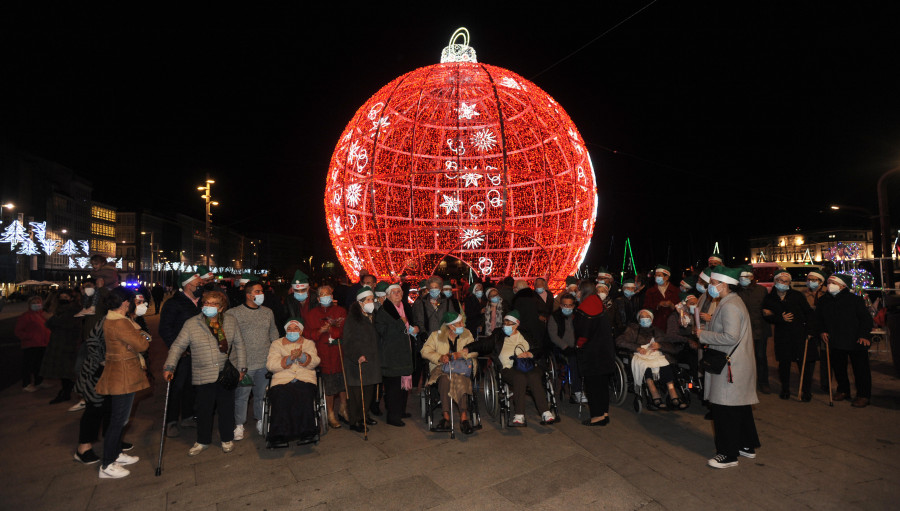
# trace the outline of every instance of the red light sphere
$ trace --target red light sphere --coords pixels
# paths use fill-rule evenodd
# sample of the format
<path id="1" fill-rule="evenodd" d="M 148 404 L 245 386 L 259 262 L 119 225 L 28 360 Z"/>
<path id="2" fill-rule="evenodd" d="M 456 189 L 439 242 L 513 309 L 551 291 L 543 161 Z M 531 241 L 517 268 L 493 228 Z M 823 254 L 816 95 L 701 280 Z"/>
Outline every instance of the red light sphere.
<path id="1" fill-rule="evenodd" d="M 574 274 L 587 252 L 596 218 L 597 192 L 592 162 L 577 129 L 561 105 L 535 84 L 506 69 L 477 62 L 474 51 L 468 44 L 468 33 L 456 32 L 438 64 L 416 69 L 391 81 L 361 106 L 343 132 L 332 156 L 326 185 L 325 206 L 328 229 L 338 257 L 348 275 L 357 275 L 362 268 L 382 279 L 403 274 L 421 276 L 432 274 L 446 256 L 457 257 L 482 277 L 548 278 L 551 289 L 560 289 L 566 276 Z M 463 45 L 454 43 L 460 34 L 465 38 Z"/>

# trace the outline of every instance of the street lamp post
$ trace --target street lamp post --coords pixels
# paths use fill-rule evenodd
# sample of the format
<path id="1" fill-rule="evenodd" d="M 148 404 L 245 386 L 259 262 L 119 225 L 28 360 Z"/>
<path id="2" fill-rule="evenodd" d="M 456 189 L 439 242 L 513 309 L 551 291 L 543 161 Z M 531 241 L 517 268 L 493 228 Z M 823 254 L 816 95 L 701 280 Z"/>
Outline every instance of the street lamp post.
<path id="1" fill-rule="evenodd" d="M 153 279 L 154 265 L 154 246 L 153 237 L 154 231 L 149 231 L 150 239 L 150 280 L 151 286 L 154 281 Z M 145 235 L 149 233 L 147 232 L 141 231 L 141 235 Z M 141 258 L 142 262 L 142 256 Z"/>
<path id="2" fill-rule="evenodd" d="M 889 212 L 888 209 L 888 199 L 886 187 L 886 180 L 890 175 L 900 172 L 900 167 L 896 167 L 882 174 L 877 183 L 877 195 L 879 211 L 879 220 L 882 237 L 881 241 L 882 255 L 889 258 L 891 254 L 890 240 L 891 238 Z M 888 286 L 893 286 L 893 263 L 889 272 L 887 272 L 888 282 Z M 890 261 L 894 261 L 891 257 Z"/>
<path id="3" fill-rule="evenodd" d="M 206 192 L 201 196 L 205 201 L 206 209 L 205 226 L 206 234 L 205 251 L 206 265 L 210 266 L 210 248 L 211 226 L 211 206 L 215 206 L 219 204 L 218 202 L 212 200 L 211 191 L 211 186 L 215 181 L 209 178 L 207 173 L 206 185 L 197 187 L 198 190 Z"/>

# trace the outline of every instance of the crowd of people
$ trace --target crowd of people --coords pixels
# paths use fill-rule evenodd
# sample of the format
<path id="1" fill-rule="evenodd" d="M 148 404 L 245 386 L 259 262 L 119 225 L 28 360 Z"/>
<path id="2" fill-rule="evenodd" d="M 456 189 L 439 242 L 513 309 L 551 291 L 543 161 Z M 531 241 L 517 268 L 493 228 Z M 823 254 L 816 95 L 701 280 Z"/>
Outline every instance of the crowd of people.
<path id="1" fill-rule="evenodd" d="M 707 463 L 716 469 L 736 466 L 740 456 L 754 458 L 760 444 L 751 410 L 760 393 L 771 393 L 766 344 L 773 337 L 781 399 L 790 399 L 792 365 L 802 372 L 800 402 L 810 402 L 815 362 L 827 355 L 837 383 L 834 401 L 852 399 L 847 364 L 852 364 L 856 390 L 853 407 L 867 407 L 872 392 L 867 353 L 873 320 L 847 275 L 810 271 L 804 292 L 792 289 L 790 273 L 776 272 L 772 292 L 757 283 L 751 266 L 729 268 L 714 254 L 703 270 L 674 273 L 667 265 L 657 265 L 652 272 L 619 282 L 603 268 L 593 280 L 569 277 L 556 295 L 545 279 L 460 282 L 435 276 L 416 282 L 403 278 L 388 283 L 362 271 L 356 284 L 342 281 L 312 285 L 307 275 L 297 270 L 283 296 L 248 272 L 227 287 L 206 268 L 179 276 L 179 289 L 162 304 L 158 332 L 168 350 L 162 373 L 169 386 L 164 434 L 173 438 L 195 429 L 195 441 L 186 454 L 195 456 L 212 446 L 214 423 L 225 454 L 252 429 L 272 446 L 314 439 L 318 433 L 315 404 L 320 392 L 325 396 L 328 426 L 366 433 L 383 413 L 388 426 L 404 428 L 409 393 L 431 386 L 440 398 L 441 418 L 435 430 L 448 430 L 455 423 L 463 434 L 474 434 L 468 399 L 473 393 L 472 377 L 484 363 L 494 364 L 509 389 L 512 408 L 511 427 L 526 427 L 530 395 L 541 424 L 550 425 L 557 420 L 544 394 L 541 379 L 551 357 L 567 367 L 571 402 L 588 406 L 587 428 L 609 425 L 610 379 L 621 357 L 627 357 L 633 382 L 647 391 L 647 410 L 684 410 L 689 402 L 674 383 L 679 362 L 703 380 L 703 397 L 715 430 L 715 455 Z M 59 289 L 48 301 L 34 296 L 15 327 L 23 349 L 23 390 L 30 392 L 48 386 L 46 379 L 60 379 L 61 388 L 51 404 L 70 400 L 73 389 L 81 396 L 83 411 L 74 459 L 85 464 L 99 463 L 100 478 L 124 478 L 138 458 L 125 453 L 133 446 L 121 438 L 136 394 L 152 384 L 148 349 L 151 339 L 144 317 L 151 298 L 118 285 L 118 275 L 99 258 L 92 279 L 86 279 L 80 289 Z M 104 434 L 102 458 L 92 451 L 101 430 Z M 271 413 L 264 429 L 263 408 L 267 393 Z M 820 385 L 830 384 L 830 373 L 823 367 Z M 164 297 L 151 296 L 158 312 Z M 251 397 L 254 423 L 248 423 Z"/>

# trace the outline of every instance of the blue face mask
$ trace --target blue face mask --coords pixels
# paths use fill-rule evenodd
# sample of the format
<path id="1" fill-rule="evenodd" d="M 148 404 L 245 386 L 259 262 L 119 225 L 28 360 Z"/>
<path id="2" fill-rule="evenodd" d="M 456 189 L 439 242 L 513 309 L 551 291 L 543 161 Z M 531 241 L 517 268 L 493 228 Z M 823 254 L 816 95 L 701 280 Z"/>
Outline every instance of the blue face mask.
<path id="1" fill-rule="evenodd" d="M 463 327 L 456 327 L 454 330 L 456 335 L 460 335 L 464 332 L 465 328 Z"/>
<path id="2" fill-rule="evenodd" d="M 415 335 L 415 333 L 414 326 L 409 326 L 408 329 L 408 334 L 411 335 Z"/>
<path id="3" fill-rule="evenodd" d="M 543 293 L 546 290 L 543 288 L 535 288 L 535 292 L 539 294 Z"/>
<path id="4" fill-rule="evenodd" d="M 258 295 L 254 295 L 254 301 L 255 305 L 260 306 L 263 304 L 265 298 L 266 297 L 262 294 Z"/>
<path id="5" fill-rule="evenodd" d="M 782 283 L 777 283 L 776 282 L 775 287 L 778 291 L 784 292 L 788 290 L 790 286 Z"/>
<path id="6" fill-rule="evenodd" d="M 563 307 L 561 308 L 563 316 L 569 316 L 573 314 L 574 310 L 574 308 L 567 307 Z"/>
<path id="7" fill-rule="evenodd" d="M 291 342 L 295 342 L 299 340 L 301 335 L 299 332 L 287 332 L 285 336 L 287 340 Z"/>
<path id="8" fill-rule="evenodd" d="M 35 303 L 30 305 L 30 309 L 33 311 L 41 311 L 42 309 L 42 304 Z"/>
<path id="9" fill-rule="evenodd" d="M 626 298 L 631 298 L 635 293 L 636 292 L 628 289 L 624 289 L 626 290 L 623 290 L 623 293 Z"/>
<path id="10" fill-rule="evenodd" d="M 440 295 L 440 290 L 438 289 L 430 289 L 429 292 L 430 297 L 433 298 L 438 298 Z"/>
<path id="11" fill-rule="evenodd" d="M 331 305 L 333 298 L 331 295 L 326 295 L 328 296 L 323 296 L 319 297 L 319 302 L 323 307 L 327 307 Z"/>
<path id="12" fill-rule="evenodd" d="M 479 290 L 474 292 L 475 297 L 480 300 L 483 296 L 483 291 L 482 291 Z"/>
<path id="13" fill-rule="evenodd" d="M 494 296 L 490 298 L 490 301 L 495 304 L 499 303 L 500 299 L 500 297 L 498 296 Z"/>
<path id="14" fill-rule="evenodd" d="M 717 287 L 711 285 L 708 290 L 710 296 L 715 299 L 719 297 L 720 293 Z"/>
<path id="15" fill-rule="evenodd" d="M 750 285 L 751 281 L 751 279 L 746 277 L 740 277 L 739 282 L 742 287 L 746 287 Z"/>
<path id="16" fill-rule="evenodd" d="M 504 325 L 503 327 L 503 331 L 506 336 L 508 336 L 512 335 L 513 331 L 513 327 L 508 325 Z"/>
<path id="17" fill-rule="evenodd" d="M 644 328 L 649 328 L 652 324 L 652 319 L 650 318 L 640 318 L 639 321 L 640 326 Z"/>
<path id="18" fill-rule="evenodd" d="M 218 311 L 217 307 L 211 306 L 203 306 L 202 309 L 202 313 L 207 317 L 211 318 L 217 316 L 218 312 Z"/>
<path id="19" fill-rule="evenodd" d="M 706 292 L 706 286 L 698 282 L 695 287 L 699 292 L 704 293 Z"/>
<path id="20" fill-rule="evenodd" d="M 664 278 L 659 276 L 655 277 L 655 279 L 656 285 L 663 285 L 664 281 Z"/>
<path id="21" fill-rule="evenodd" d="M 295 299 L 302 302 L 306 300 L 308 297 L 308 293 L 306 293 L 294 292 L 293 295 Z"/>
<path id="22" fill-rule="evenodd" d="M 807 285 L 810 290 L 814 291 L 819 288 L 819 282 L 815 281 L 809 281 L 808 280 Z"/>
<path id="23" fill-rule="evenodd" d="M 446 298 L 450 298 L 452 295 L 452 291 L 450 290 L 445 290 L 444 289 L 443 294 Z"/>

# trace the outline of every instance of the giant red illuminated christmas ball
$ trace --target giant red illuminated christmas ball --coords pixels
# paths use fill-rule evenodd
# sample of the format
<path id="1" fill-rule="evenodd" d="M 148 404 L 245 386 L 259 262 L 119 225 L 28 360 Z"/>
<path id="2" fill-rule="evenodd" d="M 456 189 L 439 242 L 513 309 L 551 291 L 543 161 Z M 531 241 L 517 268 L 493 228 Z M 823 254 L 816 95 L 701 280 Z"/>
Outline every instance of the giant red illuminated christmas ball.
<path id="1" fill-rule="evenodd" d="M 417 69 L 392 80 L 361 106 L 342 133 L 332 157 L 327 177 L 325 203 L 327 224 L 338 258 L 349 275 L 357 275 L 362 268 L 382 278 L 403 274 L 421 276 L 432 274 L 447 255 L 467 263 L 477 275 L 490 277 L 549 278 L 551 287 L 560 288 L 566 276 L 574 273 L 586 254 L 596 218 L 597 193 L 593 166 L 580 134 L 562 106 L 535 84 L 506 69 L 477 62 L 475 51 L 468 44 L 468 33 L 461 28 L 442 53 L 441 63 Z M 463 35 L 463 44 L 455 43 Z"/>

